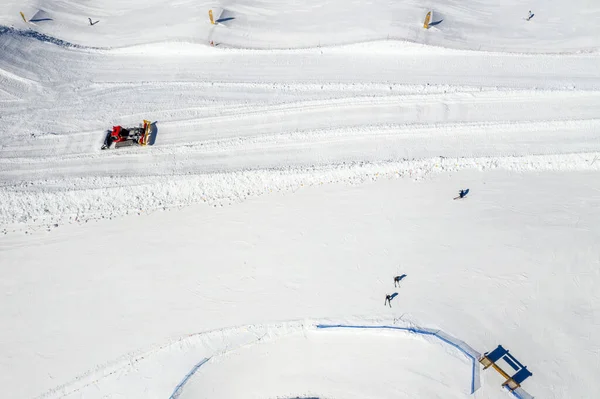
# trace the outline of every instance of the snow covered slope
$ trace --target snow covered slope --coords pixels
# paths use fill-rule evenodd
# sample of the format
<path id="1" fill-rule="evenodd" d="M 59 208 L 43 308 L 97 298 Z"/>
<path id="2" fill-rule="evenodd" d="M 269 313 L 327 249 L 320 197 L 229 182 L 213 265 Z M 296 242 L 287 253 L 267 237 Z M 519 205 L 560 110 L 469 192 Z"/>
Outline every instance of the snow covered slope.
<path id="1" fill-rule="evenodd" d="M 425 48 L 384 43 L 318 50 L 256 52 L 244 50 L 225 51 L 201 47 L 155 45 L 115 52 L 66 49 L 31 39 L 5 35 L 5 48 L 11 50 L 0 60 L 7 99 L 3 103 L 0 182 L 10 189 L 1 193 L 0 220 L 8 226 L 16 222 L 48 226 L 70 218 L 82 220 L 116 216 L 139 209 L 150 210 L 188 203 L 229 201 L 275 189 L 294 188 L 307 179 L 278 179 L 266 187 L 264 174 L 247 176 L 248 171 L 318 168 L 321 172 L 318 181 L 344 179 L 344 173 L 329 173 L 332 166 L 370 162 L 389 164 L 389 169 L 422 178 L 440 158 L 469 158 L 469 163 L 486 164 L 485 159 L 579 153 L 589 153 L 589 157 L 570 165 L 577 168 L 598 168 L 591 161 L 598 151 L 599 105 L 598 56 L 524 56 L 447 51 L 437 55 Z M 115 124 L 136 125 L 145 117 L 157 122 L 157 139 L 152 149 L 130 148 L 111 153 L 99 151 L 106 129 Z M 222 172 L 237 174 L 235 187 L 219 176 Z M 427 159 L 426 166 L 415 166 L 411 160 Z M 139 196 L 145 199 L 143 205 L 131 206 Z M 565 162 L 554 161 L 547 167 L 555 169 Z M 437 73 L 443 64 L 444 75 Z M 463 162 L 452 160 L 453 167 Z M 351 57 L 352 67 L 345 66 Z"/>
<path id="2" fill-rule="evenodd" d="M 19 27 L 24 25 L 18 11 L 23 11 L 29 20 L 39 9 L 43 10 L 52 21 L 35 22 L 37 31 L 81 45 L 104 47 L 122 47 L 136 44 L 179 41 L 206 44 L 210 39 L 225 46 L 268 49 L 325 46 L 388 39 L 395 39 L 461 49 L 513 51 L 518 52 L 579 52 L 596 51 L 600 46 L 597 24 L 591 22 L 600 18 L 600 4 L 587 0 L 533 0 L 525 4 L 518 0 L 495 2 L 476 0 L 432 0 L 425 3 L 413 0 L 404 1 L 380 0 L 364 2 L 308 0 L 300 1 L 250 0 L 198 1 L 184 0 L 166 4 L 160 0 L 122 2 L 117 0 L 88 1 L 12 0 L 12 4 L 1 11 L 0 18 Z M 422 28 L 427 10 L 434 10 L 433 22 L 443 21 L 426 31 Z M 209 22 L 208 9 L 213 9 L 215 19 L 220 18 L 224 21 L 214 28 Z M 529 21 L 525 21 L 530 8 L 536 15 Z M 99 22 L 92 26 L 87 19 Z"/>
<path id="3" fill-rule="evenodd" d="M 4 294 L 0 317 L 5 320 L 0 351 L 5 354 L 1 381 L 6 397 L 34 397 L 48 391 L 47 397 L 137 397 L 166 398 L 196 363 L 209 356 L 214 358 L 199 370 L 198 378 L 211 369 L 212 362 L 239 356 L 261 368 L 263 356 L 253 360 L 244 355 L 243 348 L 261 338 L 272 340 L 302 332 L 303 327 L 277 327 L 279 322 L 290 320 L 322 321 L 410 325 L 442 329 L 484 353 L 502 343 L 535 373 L 523 386 L 538 398 L 586 398 L 599 388 L 595 374 L 598 364 L 598 291 L 600 259 L 597 252 L 600 194 L 597 172 L 521 173 L 464 171 L 415 183 L 404 178 L 350 187 L 341 184 L 303 189 L 292 195 L 273 194 L 232 206 L 214 209 L 204 206 L 60 228 L 47 235 L 6 235 L 2 240 L 2 289 Z M 439 387 L 436 397 L 469 397 L 470 369 L 463 356 L 446 357 L 447 348 L 431 341 L 432 348 L 423 347 L 428 366 L 420 375 L 459 375 L 447 388 Z M 364 362 L 393 362 L 393 382 L 406 369 L 416 373 L 423 363 L 389 347 L 388 359 L 365 350 Z M 476 398 L 506 398 L 499 375 L 492 370 L 482 371 L 483 386 Z M 452 201 L 456 187 L 470 186 L 471 193 L 464 201 Z M 278 397 L 262 395 L 264 384 L 258 379 L 250 397 Z M 398 291 L 391 308 L 384 306 L 384 295 Z M 279 389 L 279 396 L 298 397 L 311 392 L 296 392 Z M 407 273 L 401 287 L 395 288 L 391 277 Z M 365 333 L 360 336 L 374 344 L 377 334 Z M 345 369 L 351 377 L 359 370 L 350 364 Z M 393 334 L 400 342 L 411 337 Z M 214 331 L 194 338 L 191 333 Z M 307 359 L 306 370 L 314 367 Z M 336 388 L 335 379 L 327 388 Z"/>
<path id="4" fill-rule="evenodd" d="M 387 165 L 387 170 L 422 178 L 432 167 L 409 163 L 413 160 L 426 160 L 426 165 L 440 164 L 440 157 L 469 159 L 468 164 L 498 164 L 498 158 L 583 153 L 585 158 L 568 167 L 595 169 L 594 160 L 598 151 L 599 55 L 515 55 L 447 50 L 395 41 L 365 42 L 389 37 L 378 30 L 388 22 L 419 33 L 423 39 L 400 33 L 389 36 L 426 44 L 437 37 L 440 45 L 469 48 L 510 46 L 509 51 L 587 52 L 596 48 L 587 41 L 600 37 L 587 32 L 595 26 L 579 23 L 582 17 L 595 15 L 597 8 L 544 6 L 530 22 L 516 17 L 516 4 L 490 7 L 472 1 L 468 13 L 451 3 L 432 4 L 435 20 L 447 11 L 444 22 L 426 31 L 422 26 L 423 7 L 411 2 L 374 2 L 368 5 L 334 3 L 238 2 L 221 5 L 181 2 L 170 8 L 146 2 L 124 5 L 108 2 L 85 3 L 67 2 L 15 3 L 4 11 L 16 28 L 0 34 L 3 50 L 0 60 L 2 115 L 0 154 L 0 182 L 7 189 L 0 193 L 0 222 L 10 230 L 23 223 L 44 228 L 68 220 L 88 220 L 199 202 L 222 203 L 273 190 L 293 188 L 312 181 L 298 177 L 306 168 L 319 170 L 317 181 L 347 179 L 347 173 L 331 172 L 340 165 L 370 162 Z M 157 141 L 152 150 L 127 149 L 116 153 L 99 152 L 105 130 L 114 124 L 137 125 L 145 117 L 157 122 Z M 323 45 L 362 41 L 352 46 L 286 51 L 227 50 L 205 46 L 210 39 L 223 46 L 276 47 L 306 47 L 317 43 L 313 36 L 325 28 Z M 25 25 L 17 11 L 18 6 L 28 17 L 41 8 L 49 20 L 32 23 L 30 33 L 17 30 Z M 296 177 L 274 180 L 254 171 L 284 170 Z M 223 24 L 211 26 L 206 13 L 211 6 L 217 19 L 224 8 Z M 551 169 L 563 169 L 565 162 L 552 158 L 543 161 Z M 65 47 L 65 43 L 121 49 L 105 50 Z M 561 12 L 561 25 L 548 24 L 547 17 Z M 236 173 L 235 186 L 218 173 Z M 538 164 L 525 157 L 520 165 Z M 544 24 L 545 29 L 532 29 L 533 23 Z M 558 44 L 548 32 L 562 36 Z M 88 16 L 101 21 L 90 26 Z M 256 22 L 265 17 L 275 24 Z M 459 166 L 463 161 L 452 160 L 449 165 Z M 492 17 L 511 23 L 493 23 Z M 525 49 L 525 36 L 532 42 Z"/>
<path id="5" fill-rule="evenodd" d="M 385 331 L 319 331 L 318 322 L 433 328 L 462 341 L 482 354 L 502 343 L 535 373 L 523 386 L 538 398 L 591 398 L 600 388 L 597 381 L 600 319 L 599 272 L 600 204 L 600 25 L 600 5 L 585 0 L 517 2 L 449 1 L 302 1 L 241 0 L 216 3 L 187 1 L 10 1 L 0 12 L 0 263 L 0 355 L 0 396 L 10 398 L 198 398 L 354 397 L 505 398 L 501 377 L 492 370 L 481 371 L 481 389 L 470 395 L 471 363 L 462 353 L 426 337 Z M 152 146 L 100 151 L 106 130 L 114 125 L 135 126 L 150 118 L 158 129 Z M 423 17 L 432 8 L 436 26 L 423 30 Z M 472 189 L 466 200 L 452 201 L 459 188 Z M 393 287 L 393 275 L 408 274 L 399 288 Z M 383 305 L 385 294 L 398 293 L 390 308 Z M 207 21 L 209 8 L 220 21 L 216 26 Z M 536 16 L 525 22 L 529 7 Z"/>

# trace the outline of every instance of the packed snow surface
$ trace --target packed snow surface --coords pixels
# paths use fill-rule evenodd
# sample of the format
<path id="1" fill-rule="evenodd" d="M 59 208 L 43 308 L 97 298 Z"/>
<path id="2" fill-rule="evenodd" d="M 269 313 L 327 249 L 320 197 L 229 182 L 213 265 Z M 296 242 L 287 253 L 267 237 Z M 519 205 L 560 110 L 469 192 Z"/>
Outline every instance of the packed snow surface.
<path id="1" fill-rule="evenodd" d="M 0 396 L 8 398 L 322 398 L 507 398 L 502 377 L 492 369 L 484 370 L 452 345 L 425 335 L 394 329 L 321 330 L 319 323 L 435 330 L 481 354 L 503 345 L 533 372 L 520 394 L 544 398 L 593 398 L 600 390 L 600 293 L 600 51 L 600 3 L 585 0 L 483 1 L 308 1 L 266 0 L 204 1 L 7 0 L 0 10 L 0 319 Z M 137 126 L 144 118 L 153 121 L 152 145 L 101 151 L 106 131 L 114 125 Z M 423 29 L 425 14 L 432 9 L 434 26 Z M 471 189 L 466 199 L 452 200 L 464 187 Z M 391 307 L 384 305 L 385 295 L 394 293 Z M 397 288 L 393 276 L 407 274 Z M 218 23 L 209 23 L 209 8 Z"/>

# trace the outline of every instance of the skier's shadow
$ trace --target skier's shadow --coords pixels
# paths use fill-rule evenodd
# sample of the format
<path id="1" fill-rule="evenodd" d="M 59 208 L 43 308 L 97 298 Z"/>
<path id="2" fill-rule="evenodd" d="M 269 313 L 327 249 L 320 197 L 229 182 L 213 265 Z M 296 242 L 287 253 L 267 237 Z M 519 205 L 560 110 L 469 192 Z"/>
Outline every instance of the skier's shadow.
<path id="1" fill-rule="evenodd" d="M 218 23 L 226 25 L 225 22 L 227 22 L 232 21 L 236 19 L 236 15 L 233 12 L 226 9 L 223 9 L 221 13 L 216 20 L 215 23 Z"/>

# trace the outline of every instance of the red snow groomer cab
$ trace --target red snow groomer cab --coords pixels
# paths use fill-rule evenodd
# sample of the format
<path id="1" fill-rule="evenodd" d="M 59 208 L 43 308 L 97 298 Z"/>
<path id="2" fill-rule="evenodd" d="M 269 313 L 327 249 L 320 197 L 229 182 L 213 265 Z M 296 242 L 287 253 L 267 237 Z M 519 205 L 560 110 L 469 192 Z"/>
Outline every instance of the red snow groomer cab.
<path id="1" fill-rule="evenodd" d="M 148 120 L 144 120 L 142 125 L 141 123 L 139 127 L 129 128 L 124 128 L 121 126 L 113 126 L 112 131 L 107 131 L 106 137 L 102 149 L 107 149 L 118 148 L 135 144 L 143 146 L 147 145 L 151 130 L 152 123 Z"/>

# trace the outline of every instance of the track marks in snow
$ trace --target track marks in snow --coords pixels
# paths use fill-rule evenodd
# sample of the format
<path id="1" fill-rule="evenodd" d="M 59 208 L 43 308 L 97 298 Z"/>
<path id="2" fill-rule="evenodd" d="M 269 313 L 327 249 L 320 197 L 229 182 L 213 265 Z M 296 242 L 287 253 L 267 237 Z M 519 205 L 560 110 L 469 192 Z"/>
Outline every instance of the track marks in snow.
<path id="1" fill-rule="evenodd" d="M 196 108 L 166 110 L 171 119 L 158 121 L 157 145 L 144 148 L 134 147 L 113 151 L 99 151 L 105 129 L 65 133 L 47 132 L 43 134 L 17 135 L 0 147 L 0 181 L 2 201 L 0 220 L 5 224 L 39 224 L 113 217 L 137 211 L 129 206 L 144 197 L 143 211 L 168 208 L 200 202 L 226 203 L 269 192 L 293 190 L 305 184 L 361 181 L 377 175 L 422 178 L 432 172 L 473 168 L 589 169 L 596 166 L 586 160 L 590 153 L 600 152 L 600 144 L 595 140 L 600 131 L 600 120 L 595 119 L 600 103 L 600 91 L 482 90 L 426 87 L 431 93 L 420 93 L 421 88 L 405 88 L 408 93 L 354 97 L 340 96 L 339 85 L 331 85 L 333 92 L 311 99 L 314 87 L 308 89 L 308 98 L 300 101 L 265 99 L 264 93 L 274 93 L 264 86 L 258 88 L 258 98 L 247 104 L 240 102 L 237 85 L 225 85 L 231 89 L 229 101 L 217 102 L 198 117 Z M 113 91 L 125 95 L 122 86 L 100 84 L 86 98 L 98 104 Z M 550 156 L 551 162 L 540 162 L 538 156 Z M 380 93 L 380 85 L 366 90 Z M 581 154 L 585 161 L 568 154 Z M 199 85 L 199 95 L 207 86 Z M 119 100 L 126 104 L 128 97 Z"/>
<path id="2" fill-rule="evenodd" d="M 402 171 L 412 162 L 423 162 L 411 172 L 398 174 L 418 178 L 428 175 L 440 157 L 461 160 L 460 167 L 476 167 L 472 160 L 484 160 L 485 166 L 510 157 L 552 156 L 574 162 L 573 167 L 584 167 L 568 156 L 598 152 L 600 94 L 595 56 L 534 56 L 445 51 L 377 43 L 365 50 L 364 46 L 285 51 L 219 50 L 179 44 L 168 58 L 157 54 L 168 44 L 157 44 L 115 51 L 68 49 L 36 42 L 6 41 L 10 55 L 0 60 L 6 78 L 15 85 L 9 92 L 22 100 L 3 102 L 0 151 L 0 186 L 5 200 L 0 213 L 4 222 L 41 225 L 46 221 L 79 220 L 117 216 L 132 211 L 129 204 L 147 198 L 144 210 L 167 208 L 199 202 L 225 203 L 276 190 L 295 189 L 306 182 L 353 181 L 355 165 L 398 165 Z M 107 129 L 114 125 L 135 126 L 143 119 L 157 120 L 158 134 L 154 147 L 122 149 L 114 152 L 99 150 Z M 556 168 L 555 164 L 536 164 L 535 168 Z M 125 199 L 120 203 L 105 200 L 114 196 Z"/>
<path id="3" fill-rule="evenodd" d="M 294 191 L 305 186 L 342 182 L 352 184 L 384 178 L 399 178 L 423 179 L 433 173 L 445 173 L 468 169 L 503 169 L 515 171 L 574 171 L 600 170 L 600 162 L 595 162 L 600 156 L 600 152 L 575 154 L 513 157 L 459 158 L 438 158 L 375 163 L 367 162 L 356 162 L 333 165 L 296 168 L 249 170 L 192 175 L 184 174 L 145 177 L 125 175 L 117 171 L 110 177 L 87 177 L 55 180 L 45 179 L 31 183 L 23 183 L 0 190 L 0 223 L 8 230 L 28 226 L 33 229 L 48 227 L 55 223 L 82 222 L 168 209 L 202 202 L 217 206 L 238 202 L 247 198 L 277 191 Z"/>
<path id="4" fill-rule="evenodd" d="M 11 101 L 24 101 L 22 98 L 24 93 L 28 93 L 33 91 L 37 91 L 40 87 L 38 83 L 30 79 L 22 77 L 0 68 L 0 102 Z M 8 110 L 3 103 L 2 108 L 5 114 Z"/>
<path id="5" fill-rule="evenodd" d="M 202 107 L 163 111 L 172 118 L 159 120 L 159 136 L 156 147 L 176 146 L 202 143 L 209 140 L 282 135 L 312 131 L 329 131 L 337 129 L 359 130 L 370 127 L 452 124 L 499 123 L 582 120 L 593 119 L 600 104 L 600 92 L 479 91 L 479 92 L 376 96 L 339 98 L 278 103 L 274 104 L 223 105 L 198 112 Z M 88 154 L 103 140 L 104 130 L 77 133 L 55 134 L 40 134 L 16 138 L 3 149 L 5 158 L 44 157 L 59 153 L 63 156 L 73 154 Z M 213 116 L 197 116 L 197 112 L 217 114 Z"/>

